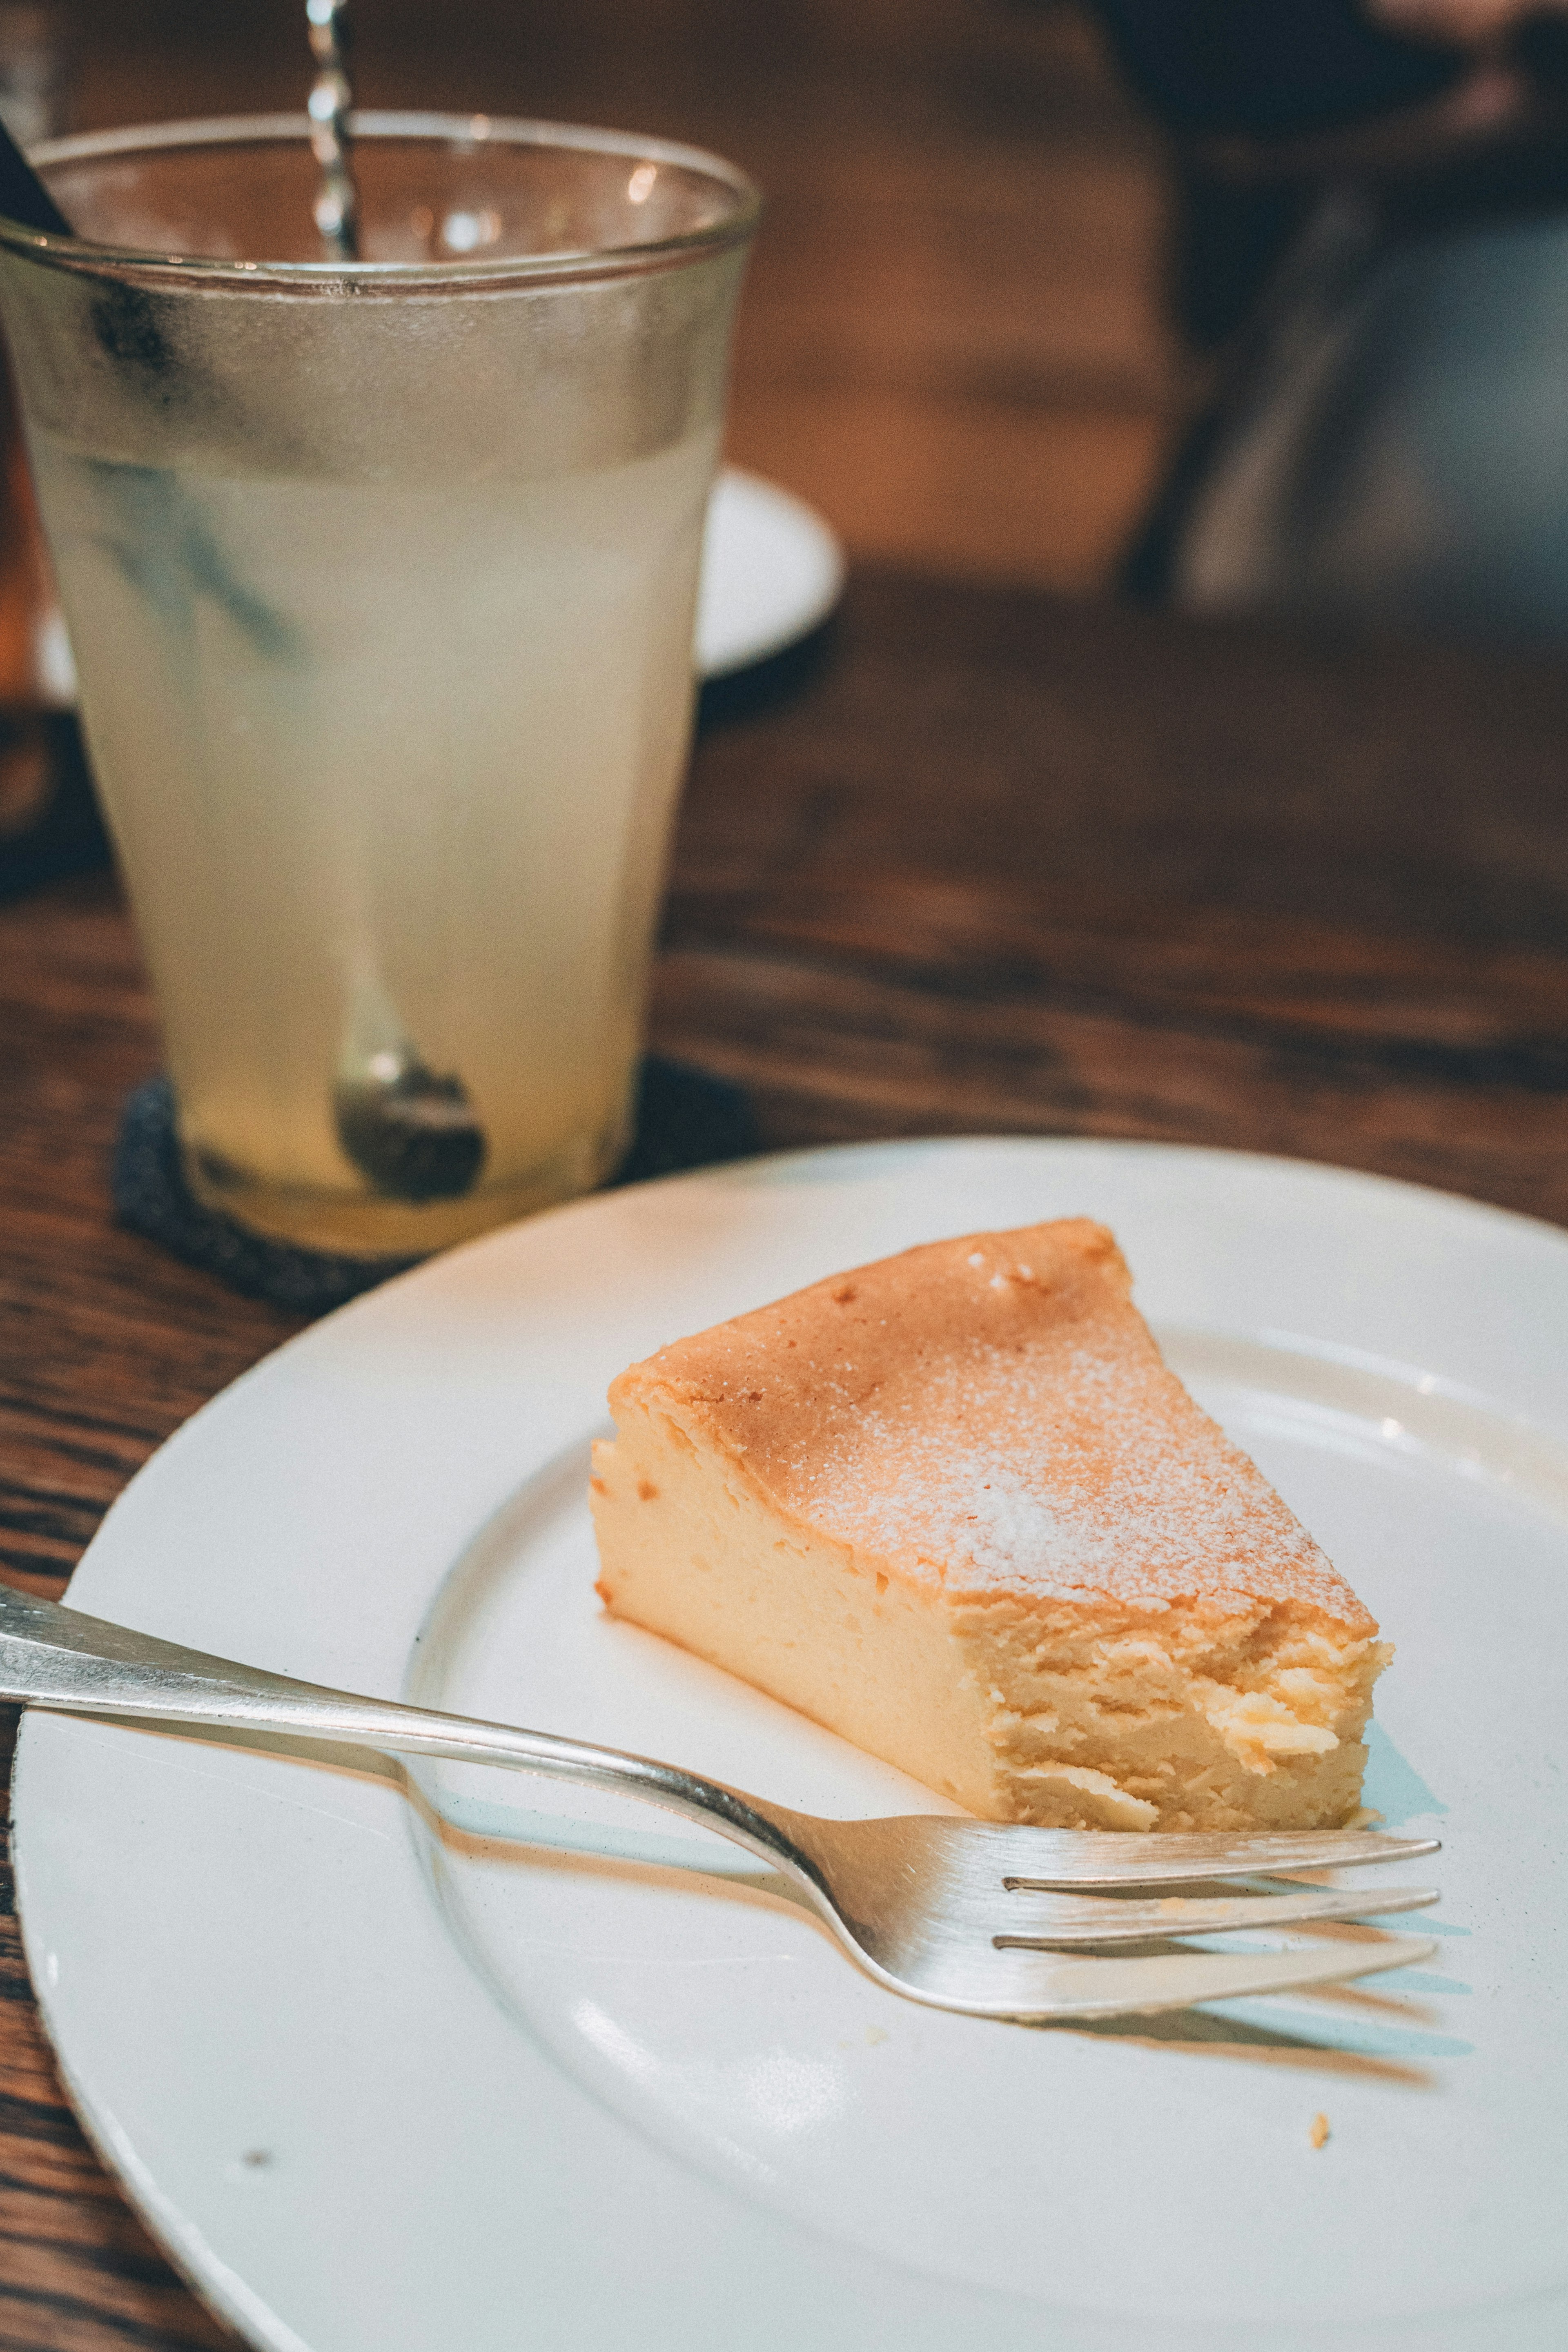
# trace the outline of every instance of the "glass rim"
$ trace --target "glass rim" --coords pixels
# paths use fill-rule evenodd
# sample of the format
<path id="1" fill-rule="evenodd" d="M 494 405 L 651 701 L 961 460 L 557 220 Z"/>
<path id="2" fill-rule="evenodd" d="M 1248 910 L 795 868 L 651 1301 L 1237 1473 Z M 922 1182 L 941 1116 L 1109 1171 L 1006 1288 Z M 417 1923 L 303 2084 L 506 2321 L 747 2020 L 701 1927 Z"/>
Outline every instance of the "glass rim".
<path id="1" fill-rule="evenodd" d="M 316 294 L 491 289 L 638 275 L 668 268 L 747 241 L 757 226 L 762 194 L 749 174 L 707 150 L 641 134 L 534 119 L 422 110 L 357 110 L 348 117 L 351 138 L 425 141 L 476 150 L 489 143 L 562 149 L 691 170 L 728 189 L 734 207 L 724 219 L 658 240 L 530 255 L 461 257 L 441 261 L 244 260 L 120 246 L 38 231 L 0 215 L 0 247 L 47 267 L 151 285 Z M 46 172 L 54 165 L 188 147 L 300 142 L 309 145 L 311 118 L 302 112 L 191 119 L 69 135 L 30 145 L 27 160 Z"/>

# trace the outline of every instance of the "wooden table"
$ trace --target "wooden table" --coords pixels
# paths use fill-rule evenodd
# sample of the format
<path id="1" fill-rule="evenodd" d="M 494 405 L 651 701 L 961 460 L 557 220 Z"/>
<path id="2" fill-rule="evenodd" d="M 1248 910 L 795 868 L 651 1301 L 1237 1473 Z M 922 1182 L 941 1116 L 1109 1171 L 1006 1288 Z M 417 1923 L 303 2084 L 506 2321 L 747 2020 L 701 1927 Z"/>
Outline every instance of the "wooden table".
<path id="1" fill-rule="evenodd" d="M 659 1048 L 745 1084 L 768 1146 L 964 1129 L 1137 1136 L 1340 1160 L 1568 1222 L 1568 667 L 1442 649 L 1363 648 L 1065 605 L 1036 593 L 948 586 L 888 575 L 859 578 L 826 643 L 715 698 L 699 750 L 679 841 L 652 1028 Z M 110 1224 L 105 1167 L 121 1098 L 157 1061 L 156 1030 L 129 924 L 108 877 L 86 877 L 0 908 L 0 1568 L 15 1582 L 52 1596 L 126 1477 L 193 1409 L 295 1328 Z M 38 2026 L 6 1894 L 0 1968 L 0 2352 L 110 2352 L 229 2341 L 174 2279 L 89 2153 L 65 2102 Z"/>

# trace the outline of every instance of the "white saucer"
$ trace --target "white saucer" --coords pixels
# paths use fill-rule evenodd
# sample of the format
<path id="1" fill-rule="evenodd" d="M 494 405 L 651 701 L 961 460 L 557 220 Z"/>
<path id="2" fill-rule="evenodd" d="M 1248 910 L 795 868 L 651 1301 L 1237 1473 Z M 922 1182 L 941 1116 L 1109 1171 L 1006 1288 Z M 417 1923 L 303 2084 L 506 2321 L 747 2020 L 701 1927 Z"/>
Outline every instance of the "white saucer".
<path id="1" fill-rule="evenodd" d="M 779 652 L 814 629 L 832 610 L 842 593 L 845 572 L 844 552 L 833 531 L 812 508 L 774 484 L 734 467 L 725 467 L 717 478 L 709 509 L 696 631 L 698 669 L 705 679 L 724 676 Z"/>
<path id="2" fill-rule="evenodd" d="M 1023 1140 L 893 1144 L 758 1162 L 597 1197 L 444 1256 L 321 1323 L 244 1378 L 179 1432 L 115 1505 L 70 1586 L 73 1604 L 204 1648 L 333 1685 L 420 1698 L 667 1756 L 809 1810 L 944 1810 L 926 1790 L 742 1685 L 596 1609 L 584 1454 L 611 1374 L 671 1336 L 916 1240 L 1089 1210 L 1117 1227 L 1171 1360 L 1300 1511 L 1399 1648 L 1380 1688 L 1367 1795 L 1391 1823 L 1436 1832 L 1439 1960 L 1346 1987 L 1087 2029 L 1033 2030 L 923 2011 L 873 1986 L 735 1850 L 657 1815 L 497 1773 L 316 1766 L 265 1749 L 29 1713 L 15 1784 L 17 1885 L 32 1976 L 72 2095 L 96 2143 L 200 2292 L 268 2352 L 1553 2352 L 1568 2336 L 1568 2084 L 1562 1661 L 1568 1649 L 1568 1236 L 1462 1201 L 1326 1169 L 1160 1146 Z"/>

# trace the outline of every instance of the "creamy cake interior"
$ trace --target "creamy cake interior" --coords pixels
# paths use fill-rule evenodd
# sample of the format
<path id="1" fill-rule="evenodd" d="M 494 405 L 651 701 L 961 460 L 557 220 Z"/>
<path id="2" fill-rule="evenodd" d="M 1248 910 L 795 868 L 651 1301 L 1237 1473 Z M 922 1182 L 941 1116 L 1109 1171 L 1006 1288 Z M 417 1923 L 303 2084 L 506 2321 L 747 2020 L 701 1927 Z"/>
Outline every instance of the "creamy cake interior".
<path id="1" fill-rule="evenodd" d="M 1131 1276 L 1110 1232 L 1084 1219 L 931 1244 L 827 1281 L 669 1347 L 620 1375 L 609 1392 L 617 1437 L 595 1447 L 593 1496 L 605 1607 L 727 1668 L 984 1817 L 1064 1826 L 1173 1830 L 1338 1825 L 1358 1811 L 1373 1680 L 1390 1655 L 1371 1616 L 1261 1474 L 1181 1387 L 1131 1300 Z"/>

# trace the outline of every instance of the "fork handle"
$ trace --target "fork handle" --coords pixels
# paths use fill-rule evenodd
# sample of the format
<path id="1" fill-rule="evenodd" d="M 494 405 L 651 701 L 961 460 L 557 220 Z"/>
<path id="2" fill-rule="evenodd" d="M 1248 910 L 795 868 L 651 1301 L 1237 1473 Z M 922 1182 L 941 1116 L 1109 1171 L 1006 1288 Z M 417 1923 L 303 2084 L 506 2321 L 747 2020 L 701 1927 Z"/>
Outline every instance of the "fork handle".
<path id="1" fill-rule="evenodd" d="M 791 1876 L 816 1900 L 826 1897 L 815 1864 L 787 1833 L 795 1815 L 718 1782 L 658 1760 L 510 1726 L 358 1696 L 227 1661 L 0 1586 L 0 1697 L 74 1714 L 190 1724 L 218 1729 L 276 1732 L 402 1753 L 503 1766 L 638 1797 L 717 1831 Z"/>

